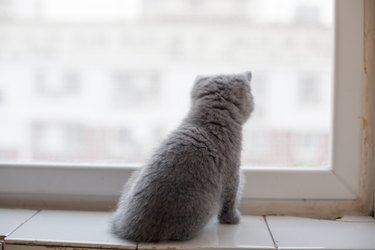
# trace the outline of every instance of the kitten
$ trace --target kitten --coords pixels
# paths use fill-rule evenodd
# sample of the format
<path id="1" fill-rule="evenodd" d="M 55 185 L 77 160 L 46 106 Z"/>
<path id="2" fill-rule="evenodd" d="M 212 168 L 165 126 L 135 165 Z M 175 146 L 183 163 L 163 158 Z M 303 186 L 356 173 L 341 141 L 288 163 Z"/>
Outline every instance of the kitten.
<path id="1" fill-rule="evenodd" d="M 153 242 L 173 240 L 177 241 L 188 240 L 196 236 L 199 232 L 213 216 L 218 214 L 219 222 L 225 224 L 235 224 L 239 222 L 240 215 L 237 209 L 238 201 L 240 157 L 242 134 L 242 126 L 252 113 L 254 104 L 250 86 L 251 73 L 247 72 L 243 74 L 202 77 L 197 79 L 191 92 L 191 107 L 188 115 L 177 129 L 165 140 L 147 165 L 131 177 L 125 187 L 112 221 L 112 230 L 118 237 L 138 242 Z"/>

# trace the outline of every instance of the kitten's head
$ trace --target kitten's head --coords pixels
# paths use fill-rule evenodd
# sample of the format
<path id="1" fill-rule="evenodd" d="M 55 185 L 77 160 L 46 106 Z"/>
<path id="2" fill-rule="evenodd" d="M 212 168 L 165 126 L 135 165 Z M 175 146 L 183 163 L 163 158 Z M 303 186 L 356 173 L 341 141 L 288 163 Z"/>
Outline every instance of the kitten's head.
<path id="1" fill-rule="evenodd" d="M 252 76 L 251 72 L 247 72 L 240 74 L 221 75 L 209 76 L 199 76 L 196 78 L 194 86 L 191 93 L 192 105 L 194 105 L 198 103 L 206 106 L 215 105 L 219 103 L 232 112 L 237 114 L 241 123 L 246 122 L 254 108 L 254 103 L 250 84 Z"/>

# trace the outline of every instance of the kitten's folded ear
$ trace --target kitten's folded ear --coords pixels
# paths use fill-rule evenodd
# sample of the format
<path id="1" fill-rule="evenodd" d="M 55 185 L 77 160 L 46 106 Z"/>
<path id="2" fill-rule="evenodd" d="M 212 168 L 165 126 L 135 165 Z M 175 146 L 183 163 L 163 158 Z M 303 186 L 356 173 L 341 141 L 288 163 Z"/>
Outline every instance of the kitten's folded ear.
<path id="1" fill-rule="evenodd" d="M 244 74 L 246 79 L 250 82 L 252 78 L 252 74 L 251 71 L 246 71 Z"/>

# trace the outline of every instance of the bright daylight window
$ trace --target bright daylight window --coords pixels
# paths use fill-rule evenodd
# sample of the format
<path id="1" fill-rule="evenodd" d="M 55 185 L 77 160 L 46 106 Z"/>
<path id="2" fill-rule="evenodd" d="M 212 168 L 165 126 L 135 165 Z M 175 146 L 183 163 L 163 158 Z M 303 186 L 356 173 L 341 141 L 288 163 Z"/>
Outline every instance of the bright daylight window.
<path id="1" fill-rule="evenodd" d="M 333 1 L 321 0 L 146 0 L 0 0 L 0 162 L 68 162 L 142 164 L 158 144 L 186 115 L 189 105 L 189 91 L 197 74 L 233 73 L 249 70 L 253 71 L 253 86 L 256 108 L 244 131 L 243 166 L 300 166 L 323 167 L 328 165 L 330 160 L 331 106 L 332 101 L 334 48 Z"/>

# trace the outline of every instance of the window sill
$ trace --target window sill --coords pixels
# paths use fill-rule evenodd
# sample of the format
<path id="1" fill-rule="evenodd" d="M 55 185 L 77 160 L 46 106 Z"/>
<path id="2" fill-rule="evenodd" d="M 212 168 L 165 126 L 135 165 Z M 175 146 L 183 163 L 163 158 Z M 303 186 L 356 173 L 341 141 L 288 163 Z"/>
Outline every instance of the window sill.
<path id="1" fill-rule="evenodd" d="M 149 244 L 137 244 L 115 238 L 108 231 L 108 221 L 110 217 L 110 212 L 60 211 L 44 210 L 40 211 L 7 209 L 0 209 L 0 242 L 3 241 L 3 250 L 47 250 L 52 248 L 57 249 L 182 249 L 283 249 L 291 248 L 308 249 L 375 249 L 375 219 L 371 217 L 347 217 L 334 221 L 291 217 L 263 216 L 243 216 L 240 225 L 219 225 L 212 221 L 197 238 L 188 242 Z"/>

